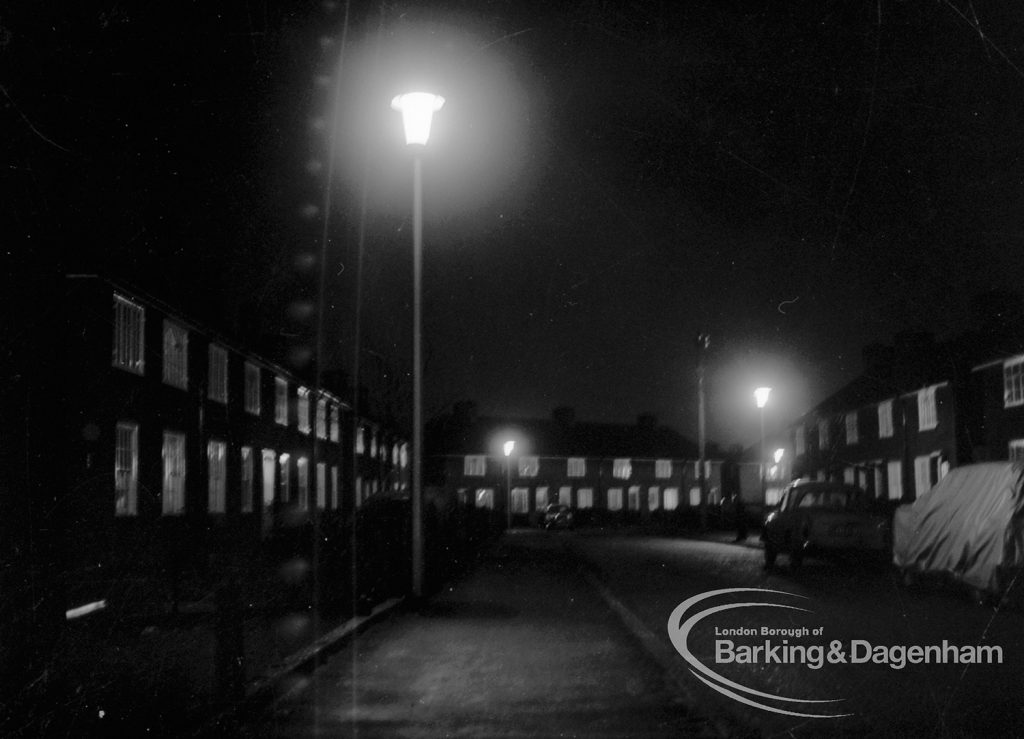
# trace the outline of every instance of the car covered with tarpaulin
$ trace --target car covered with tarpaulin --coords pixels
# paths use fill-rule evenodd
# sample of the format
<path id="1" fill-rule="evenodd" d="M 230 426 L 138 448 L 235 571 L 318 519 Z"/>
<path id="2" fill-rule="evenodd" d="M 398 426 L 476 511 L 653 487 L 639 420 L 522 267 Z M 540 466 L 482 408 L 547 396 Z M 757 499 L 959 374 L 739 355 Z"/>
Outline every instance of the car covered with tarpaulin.
<path id="1" fill-rule="evenodd" d="M 1024 565 L 1024 465 L 1018 462 L 990 462 L 963 466 L 952 470 L 928 492 L 912 504 L 902 506 L 895 511 L 893 526 L 893 556 L 895 565 L 910 578 L 920 575 L 944 575 L 977 591 L 996 595 L 1004 593 L 1012 579 Z"/>

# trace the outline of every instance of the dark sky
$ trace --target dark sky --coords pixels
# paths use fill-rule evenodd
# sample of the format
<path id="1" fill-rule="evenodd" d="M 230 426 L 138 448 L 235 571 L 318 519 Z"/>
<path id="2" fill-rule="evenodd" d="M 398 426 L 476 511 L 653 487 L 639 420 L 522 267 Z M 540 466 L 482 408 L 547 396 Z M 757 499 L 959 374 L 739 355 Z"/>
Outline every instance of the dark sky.
<path id="1" fill-rule="evenodd" d="M 751 393 L 760 383 L 776 387 L 768 423 L 797 415 L 859 373 L 861 347 L 905 329 L 925 328 L 943 339 L 969 327 L 971 296 L 994 287 L 1019 289 L 1023 279 L 1024 12 L 1013 2 L 635 3 L 263 3 L 237 1 L 142 7 L 116 3 L 14 4 L 0 12 L 7 202 L 8 274 L 16 273 L 18 253 L 33 253 L 39 262 L 120 275 L 224 329 L 246 336 L 271 333 L 290 346 L 312 348 L 323 228 L 327 222 L 325 363 L 350 366 L 359 243 L 363 244 L 363 365 L 368 374 L 408 375 L 411 314 L 411 167 L 389 99 L 410 86 L 430 86 L 447 98 L 425 157 L 426 213 L 424 295 L 427 413 L 468 397 L 492 414 L 547 415 L 554 406 L 572 405 L 583 420 L 629 421 L 644 412 L 695 436 L 694 336 L 703 329 L 714 335 L 708 366 L 711 437 L 725 444 L 757 438 L 758 420 Z M 399 381 L 392 399 L 406 404 L 409 390 Z M 331 128 L 337 132 L 335 161 L 329 157 Z"/>

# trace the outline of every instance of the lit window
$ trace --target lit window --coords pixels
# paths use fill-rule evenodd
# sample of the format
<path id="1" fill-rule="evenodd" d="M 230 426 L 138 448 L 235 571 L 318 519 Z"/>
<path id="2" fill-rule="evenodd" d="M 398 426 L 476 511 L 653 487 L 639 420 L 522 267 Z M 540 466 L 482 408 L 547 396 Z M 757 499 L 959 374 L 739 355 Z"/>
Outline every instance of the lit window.
<path id="1" fill-rule="evenodd" d="M 376 458 L 378 454 L 378 445 L 377 434 L 371 431 L 370 436 L 370 458 Z"/>
<path id="2" fill-rule="evenodd" d="M 536 488 L 535 495 L 535 510 L 542 511 L 548 504 L 548 500 L 549 490 L 547 486 L 540 486 Z"/>
<path id="3" fill-rule="evenodd" d="M 593 507 L 593 488 L 586 487 L 588 488 L 580 488 L 577 492 L 577 501 L 578 499 L 577 507 L 581 509 L 589 509 Z"/>
<path id="4" fill-rule="evenodd" d="M 481 488 L 476 490 L 475 497 L 475 507 L 480 508 L 494 509 L 494 490 L 491 488 Z"/>
<path id="5" fill-rule="evenodd" d="M 586 462 L 585 458 L 569 458 L 567 464 L 567 476 L 571 478 L 583 478 L 586 474 Z"/>
<path id="6" fill-rule="evenodd" d="M 660 506 L 660 489 L 656 486 L 651 486 L 648 490 L 648 508 L 651 512 L 657 510 Z"/>
<path id="7" fill-rule="evenodd" d="M 264 508 L 270 508 L 274 502 L 275 484 L 276 452 L 270 449 L 262 449 L 262 503 Z"/>
<path id="8" fill-rule="evenodd" d="M 280 501 L 286 503 L 290 501 L 290 490 L 291 486 L 290 467 L 289 462 L 291 456 L 287 453 L 282 453 L 279 457 L 279 464 L 280 470 L 279 474 L 280 484 Z"/>
<path id="9" fill-rule="evenodd" d="M 879 438 L 890 438 L 894 435 L 893 416 L 893 400 L 888 400 L 878 404 Z"/>
<path id="10" fill-rule="evenodd" d="M 132 516 L 137 515 L 138 463 L 139 448 L 138 443 L 139 427 L 136 423 L 120 422 L 116 426 L 115 455 L 115 514 L 119 516 Z"/>
<path id="11" fill-rule="evenodd" d="M 826 450 L 830 444 L 829 423 L 828 419 L 822 419 L 818 421 L 819 443 L 819 449 Z"/>
<path id="12" fill-rule="evenodd" d="M 658 479 L 669 479 L 672 475 L 672 464 L 671 460 L 656 460 L 655 465 L 655 477 Z"/>
<path id="13" fill-rule="evenodd" d="M 937 455 L 925 455 L 914 458 L 915 496 L 919 498 L 926 494 L 937 480 L 937 467 L 933 460 L 937 461 Z"/>
<path id="14" fill-rule="evenodd" d="M 226 505 L 226 442 L 211 440 L 208 444 L 207 452 L 208 462 L 208 509 L 210 513 L 224 513 Z"/>
<path id="15" fill-rule="evenodd" d="M 186 438 L 184 434 L 172 432 L 164 432 L 162 455 L 163 463 L 162 513 L 166 515 L 177 515 L 184 512 L 185 504 L 185 489 L 186 459 L 185 452 Z"/>
<path id="16" fill-rule="evenodd" d="M 607 491 L 607 508 L 611 511 L 618 511 L 622 509 L 623 501 L 623 488 L 609 488 Z"/>
<path id="17" fill-rule="evenodd" d="M 795 454 L 801 455 L 806 453 L 806 431 L 804 426 L 800 425 L 795 430 L 795 436 L 794 440 Z"/>
<path id="18" fill-rule="evenodd" d="M 331 501 L 330 505 L 332 509 L 337 509 L 339 506 L 339 473 L 337 465 L 331 465 Z"/>
<path id="19" fill-rule="evenodd" d="M 275 377 L 275 423 L 287 426 L 288 422 L 288 382 L 283 378 L 279 377 Z"/>
<path id="20" fill-rule="evenodd" d="M 112 366 L 140 375 L 144 374 L 144 308 L 122 296 L 114 294 L 114 321 Z"/>
<path id="21" fill-rule="evenodd" d="M 228 352 L 222 347 L 212 344 L 208 348 L 208 385 L 207 392 L 208 398 L 217 402 L 226 404 L 228 397 Z"/>
<path id="22" fill-rule="evenodd" d="M 511 512 L 515 514 L 523 514 L 528 512 L 528 499 L 529 489 L 524 487 L 514 487 L 511 492 Z"/>
<path id="23" fill-rule="evenodd" d="M 519 477 L 537 477 L 539 470 L 539 458 L 534 456 L 525 456 L 518 459 L 518 471 Z"/>
<path id="24" fill-rule="evenodd" d="M 244 446 L 241 449 L 241 498 L 240 507 L 242 513 L 252 513 L 254 505 L 253 501 L 254 485 L 254 457 L 252 447 Z"/>
<path id="25" fill-rule="evenodd" d="M 297 459 L 298 497 L 298 505 L 303 510 L 307 510 L 309 501 L 309 469 L 308 460 L 304 457 Z"/>
<path id="26" fill-rule="evenodd" d="M 320 439 L 327 439 L 327 404 L 324 398 L 317 399 L 316 418 L 316 436 Z"/>
<path id="27" fill-rule="evenodd" d="M 400 465 L 404 470 L 408 465 L 409 459 L 408 448 L 408 444 L 402 443 L 400 450 Z"/>
<path id="28" fill-rule="evenodd" d="M 486 457 L 481 455 L 475 455 L 464 457 L 464 476 L 483 477 L 486 473 Z"/>
<path id="29" fill-rule="evenodd" d="M 259 416 L 261 409 L 260 383 L 261 379 L 260 368 L 246 361 L 245 366 L 245 376 L 244 399 L 245 409 L 248 413 Z"/>
<path id="30" fill-rule="evenodd" d="M 571 495 L 571 486 L 562 486 L 559 488 L 558 499 L 558 503 L 563 505 L 572 506 Z"/>
<path id="31" fill-rule="evenodd" d="M 309 390 L 304 387 L 299 387 L 297 391 L 297 426 L 299 431 L 306 434 L 310 433 L 311 429 L 310 422 L 310 405 Z"/>
<path id="32" fill-rule="evenodd" d="M 640 486 L 629 486 L 627 493 L 627 501 L 628 509 L 632 511 L 637 511 L 640 507 Z"/>
<path id="33" fill-rule="evenodd" d="M 325 509 L 327 505 L 327 491 L 326 468 L 326 464 L 322 462 L 317 463 L 317 508 L 321 510 Z"/>
<path id="34" fill-rule="evenodd" d="M 398 443 L 394 443 L 392 447 L 391 462 L 392 466 L 396 467 L 399 466 L 400 460 L 400 448 Z"/>
<path id="35" fill-rule="evenodd" d="M 1005 407 L 1024 405 L 1024 356 L 1020 356 L 1005 362 L 1003 367 L 1004 381 L 1004 403 Z"/>
<path id="36" fill-rule="evenodd" d="M 170 321 L 165 320 L 163 326 L 163 381 L 168 384 L 181 389 L 187 389 L 188 373 L 187 367 L 188 357 L 188 335 L 185 329 Z"/>
<path id="37" fill-rule="evenodd" d="M 338 442 L 340 438 L 340 433 L 339 410 L 338 406 L 332 404 L 330 408 L 330 441 L 334 442 Z"/>
<path id="38" fill-rule="evenodd" d="M 936 395 L 936 387 L 933 386 L 922 390 L 917 393 L 918 408 L 919 430 L 928 430 L 936 428 L 937 424 Z"/>
<path id="39" fill-rule="evenodd" d="M 671 487 L 664 490 L 664 510 L 675 510 L 678 506 L 679 493 L 678 488 Z"/>
<path id="40" fill-rule="evenodd" d="M 1008 442 L 1008 459 L 1015 462 L 1024 461 L 1024 439 L 1015 439 Z"/>
<path id="41" fill-rule="evenodd" d="M 631 476 L 631 459 L 615 459 L 613 462 L 613 477 L 628 480 Z"/>
<path id="42" fill-rule="evenodd" d="M 858 443 L 858 415 L 857 411 L 853 411 L 846 414 L 845 418 L 846 436 L 846 441 L 847 445 L 852 445 Z"/>

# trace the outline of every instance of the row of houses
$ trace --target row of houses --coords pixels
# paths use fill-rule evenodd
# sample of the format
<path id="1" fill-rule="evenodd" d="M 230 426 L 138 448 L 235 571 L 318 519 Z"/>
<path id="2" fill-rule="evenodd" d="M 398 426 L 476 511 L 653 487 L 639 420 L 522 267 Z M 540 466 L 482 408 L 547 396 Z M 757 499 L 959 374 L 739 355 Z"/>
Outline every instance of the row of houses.
<path id="1" fill-rule="evenodd" d="M 880 499 L 896 502 L 910 502 L 923 495 L 952 468 L 970 462 L 1024 459 L 1024 352 L 998 347 L 998 341 L 982 341 L 976 334 L 941 343 L 924 333 L 905 333 L 897 335 L 892 346 L 873 345 L 865 349 L 865 370 L 862 375 L 792 423 L 771 445 L 785 448 L 791 478 L 836 479 L 858 485 Z"/>
<path id="2" fill-rule="evenodd" d="M 409 451 L 404 435 L 375 420 L 356 415 L 340 390 L 298 375 L 185 318 L 165 304 L 106 279 L 81 274 L 67 279 L 66 353 L 76 383 L 65 391 L 67 420 L 63 449 L 68 489 L 61 503 L 68 527 L 77 533 L 69 539 L 67 557 L 72 572 L 116 572 L 126 552 L 151 553 L 149 559 L 164 566 L 168 558 L 258 551 L 261 541 L 317 524 L 322 535 L 341 537 L 350 514 L 370 497 L 384 493 L 402 495 L 408 487 Z M 74 582 L 91 583 L 95 578 L 75 577 Z"/>

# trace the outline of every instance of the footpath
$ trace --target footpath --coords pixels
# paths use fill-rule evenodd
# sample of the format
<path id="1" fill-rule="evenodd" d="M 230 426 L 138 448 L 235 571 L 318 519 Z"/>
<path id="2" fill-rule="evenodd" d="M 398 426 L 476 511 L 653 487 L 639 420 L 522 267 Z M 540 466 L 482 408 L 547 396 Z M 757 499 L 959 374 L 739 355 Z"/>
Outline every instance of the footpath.
<path id="1" fill-rule="evenodd" d="M 503 536 L 468 574 L 416 609 L 395 608 L 381 615 L 374 627 L 347 635 L 329 655 L 322 655 L 277 681 L 274 692 L 258 711 L 252 707 L 209 723 L 202 734 L 213 736 L 289 737 L 620 737 L 721 736 L 723 729 L 702 718 L 673 687 L 674 683 L 603 597 L 570 547 L 572 535 L 517 529 Z"/>

